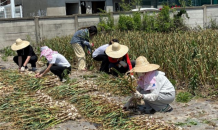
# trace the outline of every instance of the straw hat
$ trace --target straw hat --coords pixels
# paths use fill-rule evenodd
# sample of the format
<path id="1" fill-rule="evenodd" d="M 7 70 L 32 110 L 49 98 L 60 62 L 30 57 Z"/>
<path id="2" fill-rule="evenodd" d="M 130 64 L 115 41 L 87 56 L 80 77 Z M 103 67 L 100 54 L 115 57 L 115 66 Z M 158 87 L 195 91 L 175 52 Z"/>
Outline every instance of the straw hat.
<path id="1" fill-rule="evenodd" d="M 114 58 L 120 58 L 124 56 L 128 51 L 129 50 L 127 46 L 119 44 L 120 43 L 114 42 L 112 45 L 108 46 L 105 52 L 109 57 Z"/>
<path id="2" fill-rule="evenodd" d="M 136 60 L 136 64 L 134 68 L 131 70 L 129 71 L 132 72 L 149 72 L 155 70 L 157 70 L 160 66 L 156 64 L 150 64 L 144 56 L 139 56 Z"/>
<path id="3" fill-rule="evenodd" d="M 19 37 L 16 41 L 16 43 L 12 44 L 11 49 L 15 51 L 22 49 L 26 47 L 30 44 L 28 41 L 22 41 Z"/>

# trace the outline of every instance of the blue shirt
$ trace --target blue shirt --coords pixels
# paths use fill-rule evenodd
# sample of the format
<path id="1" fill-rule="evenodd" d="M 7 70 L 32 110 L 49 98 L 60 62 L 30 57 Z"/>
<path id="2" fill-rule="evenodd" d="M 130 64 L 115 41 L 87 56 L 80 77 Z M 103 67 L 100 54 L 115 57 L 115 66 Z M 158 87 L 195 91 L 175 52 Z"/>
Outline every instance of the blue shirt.
<path id="1" fill-rule="evenodd" d="M 86 45 L 89 51 L 91 51 L 90 43 L 88 41 L 89 36 L 89 32 L 88 29 L 83 29 L 76 31 L 76 32 L 73 36 L 70 43 L 73 44 L 77 43 L 83 47 L 83 49 Z"/>

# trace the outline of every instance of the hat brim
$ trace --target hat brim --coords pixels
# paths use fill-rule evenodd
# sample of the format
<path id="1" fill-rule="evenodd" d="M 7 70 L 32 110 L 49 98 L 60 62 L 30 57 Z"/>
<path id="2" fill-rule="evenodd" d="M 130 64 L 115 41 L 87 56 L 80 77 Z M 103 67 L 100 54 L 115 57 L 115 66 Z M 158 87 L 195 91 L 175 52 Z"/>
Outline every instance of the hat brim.
<path id="1" fill-rule="evenodd" d="M 28 46 L 29 44 L 30 46 L 30 42 L 26 41 L 22 41 L 22 44 L 18 45 L 15 44 L 17 43 L 12 44 L 11 49 L 15 51 L 22 49 Z"/>
<path id="2" fill-rule="evenodd" d="M 148 72 L 156 70 L 159 68 L 160 68 L 160 66 L 156 64 L 149 64 L 145 66 L 138 66 L 134 67 L 131 71 L 130 69 L 130 72 Z"/>
<path id="3" fill-rule="evenodd" d="M 112 49 L 112 45 L 111 45 L 108 47 L 107 48 L 105 51 L 105 52 L 109 57 L 114 58 L 120 58 L 124 56 L 126 53 L 127 55 L 127 53 L 129 49 L 128 47 L 124 45 L 120 45 L 120 50 L 116 51 L 113 51 Z"/>

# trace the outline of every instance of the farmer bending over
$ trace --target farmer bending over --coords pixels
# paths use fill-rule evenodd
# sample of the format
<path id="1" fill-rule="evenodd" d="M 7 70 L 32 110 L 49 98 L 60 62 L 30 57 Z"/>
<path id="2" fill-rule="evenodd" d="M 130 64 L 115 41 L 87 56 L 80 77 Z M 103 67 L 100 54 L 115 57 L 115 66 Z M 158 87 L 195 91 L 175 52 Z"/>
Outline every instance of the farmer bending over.
<path id="1" fill-rule="evenodd" d="M 36 77 L 39 78 L 41 77 L 51 70 L 51 72 L 59 77 L 60 81 L 64 82 L 67 80 L 63 78 L 65 77 L 65 76 L 71 72 L 71 66 L 70 64 L 65 57 L 57 52 L 52 50 L 46 46 L 40 48 L 41 54 L 41 56 L 43 56 L 47 59 L 48 63 L 47 64 L 47 68 L 39 73 L 36 74 Z"/>
<path id="2" fill-rule="evenodd" d="M 85 51 L 84 52 L 85 45 L 88 49 L 88 53 L 91 54 L 91 46 L 95 46 L 94 45 L 93 43 L 89 43 L 89 39 L 95 35 L 97 34 L 97 30 L 96 26 L 91 26 L 89 27 L 85 27 L 78 30 L 73 36 L 70 43 L 72 44 L 74 51 L 78 60 L 78 70 L 82 70 L 83 71 L 87 70 L 86 66 Z"/>
<path id="3" fill-rule="evenodd" d="M 29 62 L 31 65 L 32 69 L 29 70 L 34 71 L 36 71 L 36 63 L 38 58 L 37 57 L 33 50 L 32 45 L 31 47 L 30 42 L 26 41 L 22 41 L 19 37 L 16 41 L 16 43 L 14 43 L 11 47 L 12 50 L 17 51 L 18 56 L 15 56 L 13 59 L 15 63 L 19 66 L 19 71 L 24 71 L 28 68 L 27 65 Z"/>
<path id="4" fill-rule="evenodd" d="M 101 65 L 100 70 L 101 71 L 108 73 L 109 73 L 109 61 L 108 57 L 105 52 L 106 48 L 110 45 L 112 45 L 113 42 L 118 42 L 118 41 L 117 39 L 113 39 L 108 43 L 110 44 L 106 44 L 99 47 L 93 52 L 92 56 L 94 60 L 98 61 L 102 61 Z"/>
<path id="5" fill-rule="evenodd" d="M 119 73 L 125 73 L 129 71 L 130 70 L 132 70 L 132 65 L 133 67 L 135 66 L 135 62 L 134 61 L 130 61 L 129 57 L 127 51 L 128 53 L 128 49 L 129 50 L 127 46 L 119 44 L 120 43 L 114 42 L 112 45 L 108 46 L 105 52 L 108 56 L 109 62 L 110 62 L 109 67 L 110 71 L 114 76 L 118 76 L 118 73 L 116 71 L 112 70 L 112 68 L 116 69 Z M 133 74 L 131 74 L 131 77 L 134 78 Z"/>
<path id="6" fill-rule="evenodd" d="M 136 75 L 138 75 L 139 79 L 137 83 L 138 84 L 136 92 L 133 94 L 133 98 L 142 99 L 144 100 L 145 105 L 140 107 L 139 109 L 146 113 L 150 113 L 152 109 L 156 111 L 157 112 L 169 112 L 173 110 L 173 109 L 169 104 L 173 102 L 175 98 L 175 91 L 174 87 L 164 74 L 166 73 L 156 70 L 161 66 L 154 64 L 150 64 L 144 56 L 139 56 L 136 60 L 136 66 L 130 71 L 132 72 L 136 72 Z M 131 98 L 130 100 L 124 107 L 128 108 L 131 101 Z"/>

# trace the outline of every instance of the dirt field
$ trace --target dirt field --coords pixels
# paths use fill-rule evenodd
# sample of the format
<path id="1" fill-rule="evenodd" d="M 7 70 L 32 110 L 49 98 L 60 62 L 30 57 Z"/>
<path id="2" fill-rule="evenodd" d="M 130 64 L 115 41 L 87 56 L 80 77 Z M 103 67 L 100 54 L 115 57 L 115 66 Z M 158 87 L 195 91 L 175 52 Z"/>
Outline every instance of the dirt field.
<path id="1" fill-rule="evenodd" d="M 216 100 L 205 99 L 199 98 L 195 98 L 190 101 L 191 102 L 185 103 L 179 103 L 175 101 L 170 105 L 173 107 L 173 111 L 168 113 L 157 113 L 149 115 L 157 119 L 159 119 L 168 123 L 176 124 L 179 127 L 188 130 L 203 130 L 207 129 L 214 130 L 218 130 L 218 101 Z M 87 120 L 83 118 L 78 120 L 74 121 L 69 120 L 63 123 L 59 124 L 53 128 L 50 129 L 54 130 L 76 130 L 93 129 L 97 129 L 97 124 L 89 123 L 91 122 L 85 121 Z M 1 57 L 0 60 L 0 67 L 3 69 L 18 69 L 17 65 L 13 62 L 13 57 L 9 57 L 8 56 L 7 61 L 3 61 Z M 89 72 L 78 73 L 76 70 L 72 70 L 71 78 L 76 78 L 82 82 L 86 82 L 86 78 L 85 80 L 81 75 L 87 75 L 94 72 L 87 71 Z M 108 96 L 108 98 L 115 98 L 118 102 L 122 102 L 125 103 L 125 102 L 128 97 L 120 98 Z M 0 127 L 3 124 L 5 123 L 0 123 Z M 91 79 L 95 82 L 95 79 Z M 135 115 L 138 116 L 143 116 L 141 115 Z"/>

